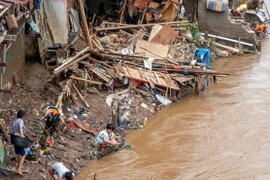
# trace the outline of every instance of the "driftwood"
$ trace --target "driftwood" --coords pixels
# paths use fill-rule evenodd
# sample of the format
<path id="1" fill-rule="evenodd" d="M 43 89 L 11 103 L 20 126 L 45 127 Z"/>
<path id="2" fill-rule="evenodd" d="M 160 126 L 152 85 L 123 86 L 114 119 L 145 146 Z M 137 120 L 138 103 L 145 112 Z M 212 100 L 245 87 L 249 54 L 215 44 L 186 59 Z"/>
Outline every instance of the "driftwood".
<path id="1" fill-rule="evenodd" d="M 73 89 L 74 89 L 84 103 L 87 108 L 91 107 L 89 105 L 83 97 L 77 88 L 73 83 L 72 85 Z"/>

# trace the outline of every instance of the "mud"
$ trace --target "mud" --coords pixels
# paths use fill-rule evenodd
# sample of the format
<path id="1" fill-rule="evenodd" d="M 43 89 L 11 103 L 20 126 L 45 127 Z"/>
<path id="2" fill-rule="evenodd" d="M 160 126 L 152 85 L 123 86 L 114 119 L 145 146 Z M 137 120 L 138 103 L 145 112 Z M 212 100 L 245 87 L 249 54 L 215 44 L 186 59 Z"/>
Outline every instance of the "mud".
<path id="1" fill-rule="evenodd" d="M 27 119 L 24 121 L 27 128 L 27 135 L 33 140 L 36 145 L 39 142 L 41 133 L 42 133 L 45 125 L 43 118 L 42 108 L 46 107 L 49 105 L 55 105 L 58 96 L 61 92 L 60 86 L 51 79 L 51 75 L 41 64 L 32 62 L 26 65 L 24 73 L 20 75 L 14 76 L 14 83 L 10 89 L 14 92 L 11 94 L 6 94 L 2 95 L 1 108 L 6 110 L 1 112 L 1 116 L 5 121 L 5 130 L 7 134 L 12 133 L 12 124 L 15 119 L 17 111 L 21 109 L 25 110 L 27 113 Z M 83 131 L 74 125 L 68 123 L 64 129 L 60 132 L 55 140 L 55 144 L 53 148 L 50 148 L 50 154 L 40 156 L 38 151 L 34 152 L 34 156 L 28 157 L 24 165 L 23 170 L 25 173 L 23 179 L 48 179 L 49 177 L 48 169 L 52 163 L 61 161 L 70 169 L 77 174 L 81 168 L 86 167 L 86 162 L 92 160 L 97 160 L 101 158 L 97 153 L 96 149 L 91 145 L 91 141 L 94 139 L 93 135 Z M 82 121 L 101 130 L 104 129 L 107 123 L 112 121 L 112 109 L 106 104 L 105 100 L 109 92 L 105 91 L 101 91 L 97 94 L 84 92 L 83 95 L 90 105 L 90 109 L 86 109 L 87 115 Z M 150 111 L 138 105 L 142 100 L 141 96 L 136 96 L 132 97 L 134 103 L 130 105 L 130 110 L 131 114 L 139 113 L 134 120 L 135 122 L 129 128 L 135 129 L 139 128 L 137 120 L 144 120 L 145 117 L 153 115 Z M 6 154 L 4 168 L 8 170 L 12 170 L 16 166 L 14 149 L 12 144 L 6 142 L 5 146 Z M 13 175 L 5 176 L 0 170 L 0 178 L 3 179 L 22 179 Z M 82 103 L 78 100 L 78 107 L 69 107 L 69 109 L 83 107 Z M 64 111 L 68 114 L 66 105 Z"/>

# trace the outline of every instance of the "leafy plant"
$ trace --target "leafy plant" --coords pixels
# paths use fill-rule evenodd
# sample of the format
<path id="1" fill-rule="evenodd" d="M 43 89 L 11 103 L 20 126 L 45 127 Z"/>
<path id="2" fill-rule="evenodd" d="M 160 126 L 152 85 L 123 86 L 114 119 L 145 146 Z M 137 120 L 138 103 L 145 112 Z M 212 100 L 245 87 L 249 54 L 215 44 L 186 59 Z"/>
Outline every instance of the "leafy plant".
<path id="1" fill-rule="evenodd" d="M 189 30 L 195 43 L 195 44 L 197 47 L 201 47 L 200 38 L 200 34 L 197 22 L 193 22 L 195 23 L 190 23 L 187 25 L 187 29 Z"/>

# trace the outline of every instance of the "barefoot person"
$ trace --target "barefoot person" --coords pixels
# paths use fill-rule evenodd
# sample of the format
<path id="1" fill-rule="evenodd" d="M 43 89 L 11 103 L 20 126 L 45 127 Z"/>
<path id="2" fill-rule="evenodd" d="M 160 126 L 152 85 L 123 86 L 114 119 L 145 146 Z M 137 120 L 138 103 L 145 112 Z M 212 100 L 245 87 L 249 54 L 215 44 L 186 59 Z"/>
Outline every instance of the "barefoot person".
<path id="1" fill-rule="evenodd" d="M 19 137 L 25 138 L 26 128 L 24 124 L 25 116 L 26 115 L 25 111 L 21 110 L 17 112 L 17 118 L 13 123 L 13 134 L 16 135 L 21 136 Z M 21 147 L 18 147 L 14 145 L 16 155 L 18 155 L 18 161 L 17 172 L 22 175 L 22 168 L 26 155 L 27 154 L 25 149 Z"/>
<path id="2" fill-rule="evenodd" d="M 244 11 L 245 10 L 248 8 L 248 3 L 252 2 L 250 1 L 252 0 L 244 0 L 242 4 L 237 8 L 233 10 L 233 13 L 237 15 L 242 16 L 242 14 Z"/>
<path id="3" fill-rule="evenodd" d="M 104 149 L 105 149 L 110 145 L 115 145 L 119 143 L 115 140 L 115 134 L 113 133 L 114 127 L 112 124 L 107 124 L 106 129 L 100 132 L 96 138 L 95 140 L 95 144 L 98 148 L 100 151 L 104 151 Z"/>
<path id="4" fill-rule="evenodd" d="M 53 164 L 49 169 L 49 172 L 53 179 L 56 180 L 62 180 L 64 178 L 66 180 L 74 180 L 74 175 L 68 168 L 63 165 L 63 163 L 57 163 Z"/>

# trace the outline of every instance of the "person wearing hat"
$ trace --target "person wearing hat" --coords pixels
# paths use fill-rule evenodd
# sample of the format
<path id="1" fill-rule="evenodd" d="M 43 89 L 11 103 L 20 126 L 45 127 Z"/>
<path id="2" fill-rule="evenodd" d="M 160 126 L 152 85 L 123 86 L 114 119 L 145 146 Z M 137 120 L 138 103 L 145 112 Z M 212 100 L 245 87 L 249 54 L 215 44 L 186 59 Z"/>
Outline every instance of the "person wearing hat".
<path id="1" fill-rule="evenodd" d="M 51 142 L 50 146 L 52 146 L 53 148 L 54 142 L 55 133 L 57 132 L 57 128 L 60 122 L 61 124 L 63 123 L 63 119 L 61 117 L 59 110 L 54 106 L 50 106 L 45 109 L 45 119 L 46 123 L 45 130 L 45 134 L 49 135 Z"/>
<path id="2" fill-rule="evenodd" d="M 53 179 L 56 180 L 62 180 L 64 178 L 66 180 L 74 180 L 74 173 L 71 172 L 68 168 L 63 165 L 63 163 L 55 163 L 49 168 L 49 172 Z"/>

